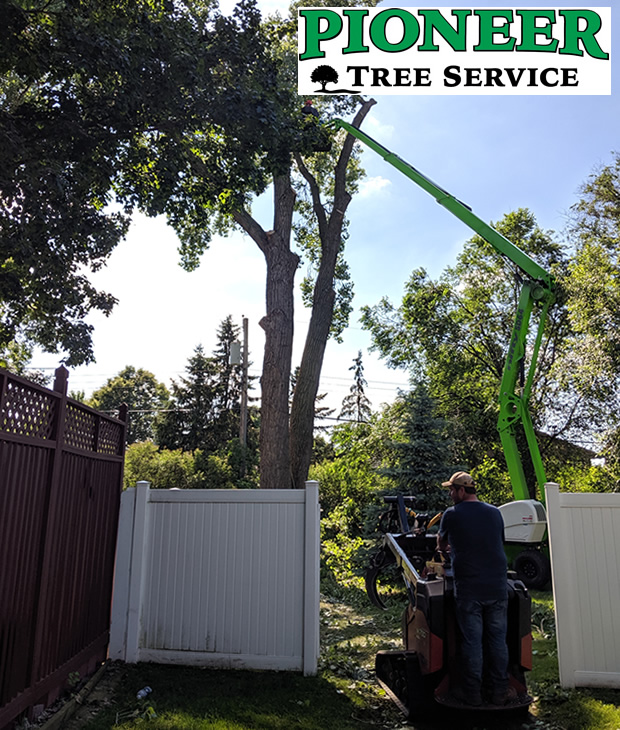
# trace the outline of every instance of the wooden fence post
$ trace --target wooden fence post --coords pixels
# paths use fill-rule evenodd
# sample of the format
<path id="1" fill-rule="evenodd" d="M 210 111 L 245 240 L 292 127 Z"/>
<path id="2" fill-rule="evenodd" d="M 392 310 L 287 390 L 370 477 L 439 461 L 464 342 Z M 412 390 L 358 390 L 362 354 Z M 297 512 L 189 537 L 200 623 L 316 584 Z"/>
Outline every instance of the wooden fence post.
<path id="1" fill-rule="evenodd" d="M 62 364 L 55 372 L 54 389 L 60 396 L 57 401 L 56 406 L 54 435 L 55 447 L 52 452 L 52 462 L 45 493 L 45 505 L 43 510 L 44 520 L 44 526 L 41 532 L 42 558 L 39 565 L 38 594 L 35 605 L 34 639 L 33 644 L 34 649 L 31 665 L 31 685 L 35 685 L 38 679 L 43 648 L 44 624 L 41 607 L 46 605 L 47 595 L 50 589 L 49 581 L 43 580 L 43 576 L 50 575 L 50 567 L 55 555 L 55 551 L 51 546 L 55 537 L 49 530 L 50 517 L 55 513 L 62 470 L 63 453 L 65 438 L 68 380 L 68 371 Z"/>

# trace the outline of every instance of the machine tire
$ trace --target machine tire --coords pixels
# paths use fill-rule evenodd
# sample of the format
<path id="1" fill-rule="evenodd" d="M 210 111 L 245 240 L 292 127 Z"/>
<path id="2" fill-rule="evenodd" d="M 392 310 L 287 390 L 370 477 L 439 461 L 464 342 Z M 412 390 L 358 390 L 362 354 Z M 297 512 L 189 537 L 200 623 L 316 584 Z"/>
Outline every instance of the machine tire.
<path id="1" fill-rule="evenodd" d="M 540 550 L 525 550 L 518 555 L 514 561 L 514 570 L 516 571 L 518 579 L 525 584 L 527 588 L 541 590 L 546 586 L 550 579 L 551 575 L 551 569 L 549 559 Z"/>
<path id="2" fill-rule="evenodd" d="M 383 601 L 378 591 L 377 582 L 380 575 L 388 567 L 395 564 L 395 558 L 391 551 L 383 547 L 371 557 L 370 565 L 365 574 L 365 586 L 366 592 L 372 604 L 381 610 L 387 610 L 387 606 Z"/>

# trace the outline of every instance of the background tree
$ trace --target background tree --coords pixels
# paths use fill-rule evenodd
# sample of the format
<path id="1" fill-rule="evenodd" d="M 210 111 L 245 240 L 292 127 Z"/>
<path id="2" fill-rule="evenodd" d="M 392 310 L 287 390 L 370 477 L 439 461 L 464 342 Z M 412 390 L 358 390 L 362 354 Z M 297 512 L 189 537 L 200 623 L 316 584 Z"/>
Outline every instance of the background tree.
<path id="1" fill-rule="evenodd" d="M 367 385 L 367 382 L 364 377 L 364 369 L 362 361 L 362 351 L 360 350 L 352 365 L 349 369 L 354 371 L 354 382 L 350 389 L 350 393 L 343 400 L 341 410 L 339 414 L 339 419 L 347 418 L 352 419 L 359 423 L 365 421 L 369 420 L 371 413 L 371 404 L 364 390 Z"/>
<path id="2" fill-rule="evenodd" d="M 30 365 L 32 357 L 32 349 L 27 345 L 12 339 L 4 348 L 0 348 L 0 367 L 7 369 L 13 373 L 27 378 L 43 386 L 49 386 L 52 380 L 51 375 L 47 375 L 43 371 L 32 369 Z"/>
<path id="3" fill-rule="evenodd" d="M 455 440 L 460 446 L 459 461 L 472 466 L 490 460 L 503 464 L 503 455 L 497 435 L 498 389 L 511 330 L 516 313 L 520 281 L 509 263 L 478 236 L 474 236 L 465 246 L 454 267 L 448 267 L 437 281 L 430 281 L 423 270 L 414 271 L 407 285 L 401 306 L 397 310 L 386 300 L 364 311 L 363 320 L 372 333 L 374 345 L 392 365 L 409 369 L 416 379 L 426 379 L 430 395 L 438 402 L 439 414 L 455 422 Z M 582 433 L 591 422 L 597 406 L 573 389 L 565 376 L 571 360 L 570 339 L 572 333 L 563 285 L 568 265 L 567 253 L 550 235 L 539 229 L 533 216 L 528 210 L 519 210 L 504 217 L 496 226 L 506 237 L 552 272 L 560 283 L 557 299 L 546 326 L 530 403 L 534 425 L 539 435 L 542 454 L 547 461 L 554 444 Z M 527 460 L 525 464 L 529 484 L 535 484 Z M 522 443 L 521 453 L 528 452 Z"/>
<path id="4" fill-rule="evenodd" d="M 193 454 L 179 450 L 160 450 L 157 445 L 150 441 L 131 444 L 126 451 L 124 467 L 124 488 L 135 487 L 138 480 L 145 480 L 150 482 L 152 488 L 161 489 L 173 489 L 204 488 L 203 475 L 197 471 Z"/>
<path id="5" fill-rule="evenodd" d="M 240 407 L 243 384 L 242 366 L 231 363 L 231 350 L 232 344 L 239 341 L 240 335 L 240 327 L 232 322 L 232 316 L 228 315 L 219 325 L 217 333 L 217 343 L 212 355 L 212 359 L 215 366 L 213 404 L 213 426 L 215 433 L 215 439 L 221 444 L 239 436 Z"/>
<path id="6" fill-rule="evenodd" d="M 395 465 L 381 472 L 394 480 L 394 487 L 391 491 L 416 496 L 415 509 L 442 511 L 449 503 L 446 490 L 440 486 L 456 469 L 454 458 L 454 445 L 449 436 L 449 423 L 443 418 L 435 415 L 436 404 L 430 396 L 425 385 L 419 383 L 412 391 L 402 396 L 401 420 L 398 439 L 391 442 L 395 453 Z"/>
<path id="7" fill-rule="evenodd" d="M 248 408 L 248 428 L 245 445 L 241 444 L 239 435 L 240 413 L 241 367 L 230 363 L 231 344 L 238 339 L 239 329 L 228 315 L 221 323 L 217 331 L 218 341 L 212 357 L 207 356 L 200 344 L 189 359 L 185 369 L 187 374 L 171 384 L 171 400 L 168 408 L 156 423 L 157 441 L 162 450 L 179 450 L 192 455 L 196 481 L 205 488 L 256 487 L 258 472 L 258 444 L 259 418 L 254 406 Z"/>
<path id="8" fill-rule="evenodd" d="M 575 335 L 571 343 L 573 351 L 573 368 L 566 372 L 574 388 L 584 393 L 587 400 L 600 404 L 593 420 L 601 437 L 600 447 L 610 465 L 620 462 L 620 404 L 619 400 L 620 386 L 620 154 L 616 153 L 611 163 L 595 170 L 580 190 L 581 198 L 572 208 L 571 237 L 575 249 L 565 286 L 569 294 L 568 307 Z M 615 482 L 620 476 L 618 471 Z"/>
<path id="9" fill-rule="evenodd" d="M 152 373 L 144 369 L 127 366 L 117 375 L 111 378 L 100 388 L 94 391 L 86 403 L 96 409 L 117 415 L 119 407 L 123 404 L 127 404 L 129 412 L 129 423 L 127 433 L 127 444 L 152 440 L 155 436 L 155 423 L 159 414 L 169 406 L 170 395 L 166 386 L 158 381 Z"/>
<path id="10" fill-rule="evenodd" d="M 186 376 L 171 382 L 171 397 L 170 408 L 157 424 L 157 440 L 161 447 L 172 450 L 178 449 L 191 452 L 200 449 L 207 451 L 215 450 L 217 442 L 213 426 L 214 417 L 213 408 L 216 395 L 215 388 L 216 365 L 213 360 L 205 355 L 203 345 L 197 345 L 185 368 Z"/>

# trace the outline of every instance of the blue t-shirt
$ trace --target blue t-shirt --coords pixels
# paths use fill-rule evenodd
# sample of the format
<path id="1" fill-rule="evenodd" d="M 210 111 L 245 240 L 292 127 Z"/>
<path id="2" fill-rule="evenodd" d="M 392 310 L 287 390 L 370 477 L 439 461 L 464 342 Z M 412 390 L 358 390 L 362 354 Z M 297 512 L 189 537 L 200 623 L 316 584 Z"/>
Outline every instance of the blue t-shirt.
<path id="1" fill-rule="evenodd" d="M 440 535 L 449 541 L 455 584 L 455 594 L 461 599 L 492 600 L 499 600 L 507 598 L 507 562 L 503 547 L 504 537 L 504 524 L 500 511 L 494 506 L 478 501 L 465 501 L 448 508 L 443 514 L 440 525 Z"/>

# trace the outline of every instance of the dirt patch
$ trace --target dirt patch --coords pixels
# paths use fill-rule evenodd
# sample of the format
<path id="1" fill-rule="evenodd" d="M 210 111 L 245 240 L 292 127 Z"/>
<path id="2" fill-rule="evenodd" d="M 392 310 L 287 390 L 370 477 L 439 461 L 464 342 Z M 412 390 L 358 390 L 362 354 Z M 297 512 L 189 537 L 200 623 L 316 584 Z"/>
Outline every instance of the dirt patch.
<path id="1" fill-rule="evenodd" d="M 38 730 L 82 730 L 92 718 L 96 716 L 100 710 L 112 704 L 114 694 L 123 675 L 124 665 L 120 662 L 108 662 L 102 669 L 101 673 L 97 673 L 76 695 L 68 696 L 54 706 L 52 716 L 45 719 L 44 724 L 38 726 Z"/>
<path id="2" fill-rule="evenodd" d="M 106 666 L 106 670 L 101 678 L 90 693 L 78 707 L 74 715 L 64 726 L 64 730 L 81 730 L 102 709 L 111 705 L 113 701 L 115 691 L 123 675 L 124 665 L 121 663 L 111 662 Z"/>

